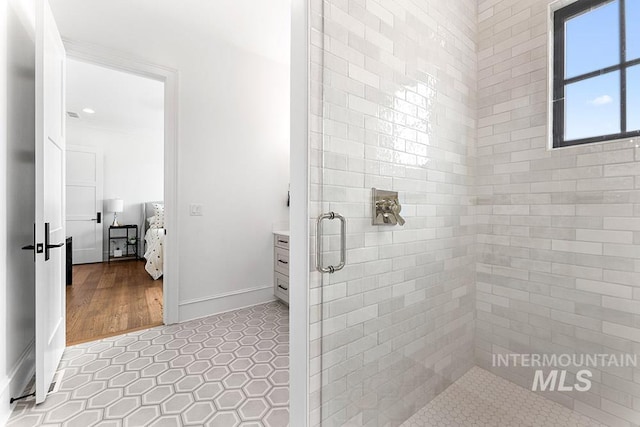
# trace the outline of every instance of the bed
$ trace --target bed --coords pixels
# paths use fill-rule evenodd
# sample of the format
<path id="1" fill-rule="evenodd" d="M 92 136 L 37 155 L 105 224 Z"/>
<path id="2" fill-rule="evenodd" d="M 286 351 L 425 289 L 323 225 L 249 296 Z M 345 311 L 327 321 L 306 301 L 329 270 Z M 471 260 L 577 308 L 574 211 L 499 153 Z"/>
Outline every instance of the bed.
<path id="1" fill-rule="evenodd" d="M 155 201 L 153 202 L 147 202 L 142 204 L 142 217 L 144 222 L 141 228 L 144 232 L 144 257 L 146 261 L 145 269 L 155 281 L 163 276 L 163 267 L 164 253 L 163 248 L 165 239 L 164 212 L 164 201 Z"/>

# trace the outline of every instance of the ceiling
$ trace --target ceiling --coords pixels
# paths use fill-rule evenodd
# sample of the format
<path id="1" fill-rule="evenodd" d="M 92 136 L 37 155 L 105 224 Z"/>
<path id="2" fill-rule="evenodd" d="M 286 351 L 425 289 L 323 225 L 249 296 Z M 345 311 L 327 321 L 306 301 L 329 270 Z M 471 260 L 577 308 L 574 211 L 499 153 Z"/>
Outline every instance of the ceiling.
<path id="1" fill-rule="evenodd" d="M 205 40 L 218 40 L 284 64 L 289 64 L 290 10 L 290 0 L 92 0 L 50 0 L 51 7 L 63 37 L 73 40 L 79 38 L 86 42 L 102 45 L 125 46 L 140 44 L 147 49 L 162 49 L 174 43 L 176 39 L 195 37 Z"/>
<path id="2" fill-rule="evenodd" d="M 163 132 L 164 83 L 157 81 L 118 71 L 74 60 L 67 59 L 67 111 L 76 112 L 81 118 L 68 118 L 68 123 L 72 125 L 77 123 L 122 131 Z M 82 111 L 85 107 L 95 110 L 95 114 L 89 114 Z"/>
<path id="3" fill-rule="evenodd" d="M 240 63 L 237 56 L 246 53 L 283 64 L 289 64 L 290 12 L 290 0 L 50 0 L 52 10 L 62 36 L 67 40 L 99 46 L 126 57 L 181 70 L 181 79 L 187 79 L 185 70 L 190 70 L 189 81 L 200 81 L 192 73 L 203 73 L 210 79 L 217 79 L 217 63 L 226 59 Z M 80 114 L 79 123 L 125 130 L 148 130 L 162 127 L 163 88 L 161 83 L 121 72 L 68 59 L 67 74 L 67 110 Z M 81 112 L 87 106 L 97 112 L 91 115 Z"/>

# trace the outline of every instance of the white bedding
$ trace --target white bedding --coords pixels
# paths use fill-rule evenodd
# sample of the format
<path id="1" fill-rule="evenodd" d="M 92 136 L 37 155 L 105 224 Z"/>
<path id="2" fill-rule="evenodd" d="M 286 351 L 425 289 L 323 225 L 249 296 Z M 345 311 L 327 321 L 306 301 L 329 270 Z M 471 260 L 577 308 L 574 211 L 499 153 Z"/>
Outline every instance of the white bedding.
<path id="1" fill-rule="evenodd" d="M 165 228 L 149 228 L 145 235 L 146 249 L 144 257 L 147 261 L 145 267 L 146 271 L 151 275 L 155 281 L 163 275 L 163 260 L 164 256 L 163 251 L 163 247 L 165 236 Z"/>

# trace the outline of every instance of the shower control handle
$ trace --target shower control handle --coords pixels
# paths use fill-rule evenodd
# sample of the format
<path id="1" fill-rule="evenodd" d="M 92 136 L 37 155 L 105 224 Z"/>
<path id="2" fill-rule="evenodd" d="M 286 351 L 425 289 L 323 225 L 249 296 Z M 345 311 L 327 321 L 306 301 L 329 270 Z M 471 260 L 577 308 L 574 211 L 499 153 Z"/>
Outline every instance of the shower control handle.
<path id="1" fill-rule="evenodd" d="M 403 226 L 405 223 L 405 219 L 399 214 L 402 209 L 399 201 L 398 192 L 383 190 L 372 188 L 372 225 L 398 225 Z"/>

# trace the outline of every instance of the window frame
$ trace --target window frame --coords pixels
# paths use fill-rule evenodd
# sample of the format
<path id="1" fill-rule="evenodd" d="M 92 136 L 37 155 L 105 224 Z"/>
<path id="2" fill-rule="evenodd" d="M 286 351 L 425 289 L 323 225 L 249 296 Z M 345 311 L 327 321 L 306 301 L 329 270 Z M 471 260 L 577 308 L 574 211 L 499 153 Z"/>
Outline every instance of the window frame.
<path id="1" fill-rule="evenodd" d="M 552 120 L 552 148 L 559 148 L 583 144 L 616 140 L 640 136 L 640 130 L 627 131 L 627 118 L 626 75 L 627 69 L 640 64 L 640 57 L 630 61 L 626 60 L 626 29 L 625 0 L 619 0 L 619 62 L 613 65 L 569 78 L 565 78 L 565 25 L 568 20 L 598 7 L 611 3 L 616 0 L 580 0 L 554 11 L 553 16 L 553 62 L 552 85 L 553 89 L 552 102 L 553 113 Z M 617 133 L 570 140 L 565 140 L 565 90 L 567 85 L 610 73 L 620 71 L 620 101 L 617 105 L 620 109 L 620 126 L 621 132 Z"/>

